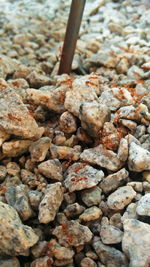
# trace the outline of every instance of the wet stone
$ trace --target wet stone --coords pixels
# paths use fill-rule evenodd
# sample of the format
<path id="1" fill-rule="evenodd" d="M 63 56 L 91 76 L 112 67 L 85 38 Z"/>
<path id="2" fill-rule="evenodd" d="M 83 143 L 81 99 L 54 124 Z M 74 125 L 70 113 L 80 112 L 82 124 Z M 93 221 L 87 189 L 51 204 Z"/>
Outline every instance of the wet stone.
<path id="1" fill-rule="evenodd" d="M 38 165 L 38 168 L 39 172 L 48 178 L 60 181 L 63 179 L 62 171 L 62 167 L 60 161 L 57 159 L 52 159 L 54 160 L 49 160 L 45 161 Z"/>
<path id="2" fill-rule="evenodd" d="M 108 207 L 111 209 L 116 210 L 121 210 L 130 203 L 131 203 L 131 201 L 135 198 L 136 194 L 136 193 L 131 186 L 124 186 L 119 188 L 111 194 L 109 196 L 107 200 Z"/>
<path id="3" fill-rule="evenodd" d="M 99 183 L 104 176 L 103 171 L 99 171 L 96 169 L 86 164 L 82 163 L 74 163 L 73 165 L 68 168 L 66 178 L 64 182 L 65 183 L 65 187 L 71 192 L 93 187 Z"/>

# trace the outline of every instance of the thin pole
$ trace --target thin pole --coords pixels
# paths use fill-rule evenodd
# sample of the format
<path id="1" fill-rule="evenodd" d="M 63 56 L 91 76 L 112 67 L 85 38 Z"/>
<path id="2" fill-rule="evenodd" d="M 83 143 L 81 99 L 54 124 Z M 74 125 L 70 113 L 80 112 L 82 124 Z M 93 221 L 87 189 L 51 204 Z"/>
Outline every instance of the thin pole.
<path id="1" fill-rule="evenodd" d="M 83 13 L 86 0 L 72 0 L 67 26 L 64 43 L 63 46 L 62 54 L 59 68 L 58 75 L 65 73 L 69 74 L 71 70 L 71 67 L 75 50 L 77 40 L 80 27 Z"/>

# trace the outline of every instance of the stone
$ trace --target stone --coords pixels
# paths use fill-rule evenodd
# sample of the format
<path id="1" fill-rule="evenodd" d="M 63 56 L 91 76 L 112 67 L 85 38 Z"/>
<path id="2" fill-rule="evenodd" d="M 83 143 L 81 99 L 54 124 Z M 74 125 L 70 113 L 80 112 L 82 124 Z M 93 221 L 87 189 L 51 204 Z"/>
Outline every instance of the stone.
<path id="1" fill-rule="evenodd" d="M 99 207 L 93 206 L 89 208 L 84 211 L 79 217 L 80 220 L 84 222 L 86 222 L 99 219 L 102 215 L 102 213 L 101 209 L 97 208 Z"/>
<path id="2" fill-rule="evenodd" d="M 104 145 L 97 145 L 99 146 L 93 148 L 87 149 L 86 149 L 81 153 L 80 158 L 81 160 L 86 162 L 90 164 L 95 164 L 99 166 L 107 169 L 113 171 L 117 171 L 121 168 L 122 164 L 122 162 L 117 158 L 117 154 L 110 150 L 105 149 L 103 146 Z"/>
<path id="3" fill-rule="evenodd" d="M 5 140 L 9 139 L 10 137 L 11 136 L 4 131 L 0 129 L 0 147 L 1 147 Z"/>
<path id="4" fill-rule="evenodd" d="M 127 75 L 129 79 L 133 79 L 138 80 L 142 79 L 144 75 L 144 71 L 142 69 L 135 65 L 131 66 L 128 70 Z"/>
<path id="5" fill-rule="evenodd" d="M 88 189 L 82 191 L 81 196 L 82 201 L 89 207 L 97 205 L 101 202 L 101 189 L 99 187 L 95 186 L 95 187 Z"/>
<path id="6" fill-rule="evenodd" d="M 85 226 L 74 220 L 71 220 L 60 226 L 56 226 L 52 233 L 53 233 L 53 235 L 57 237 L 59 244 L 66 247 L 67 246 L 75 246 L 75 247 L 86 244 L 87 243 L 92 240 L 92 233 L 87 226 Z"/>
<path id="7" fill-rule="evenodd" d="M 20 172 L 20 166 L 15 162 L 9 162 L 7 165 L 7 173 L 13 176 L 15 176 L 19 174 Z"/>
<path id="8" fill-rule="evenodd" d="M 31 248 L 31 252 L 33 257 L 36 258 L 38 258 L 45 254 L 46 254 L 46 253 L 48 249 L 48 242 L 46 241 L 39 241 L 38 243 Z"/>
<path id="9" fill-rule="evenodd" d="M 20 217 L 24 222 L 33 216 L 33 212 L 30 205 L 27 193 L 24 185 L 20 185 L 18 186 L 8 186 L 6 191 L 5 196 L 6 199 L 8 204 L 12 206 L 18 213 Z"/>
<path id="10" fill-rule="evenodd" d="M 127 160 L 128 156 L 129 149 L 128 148 L 128 143 L 126 139 L 125 138 L 121 138 L 119 146 L 117 155 L 119 159 L 120 160 L 124 162 Z"/>
<path id="11" fill-rule="evenodd" d="M 64 210 L 65 215 L 69 218 L 70 217 L 72 218 L 78 216 L 76 215 L 80 215 L 85 209 L 85 208 L 77 203 L 73 203 L 73 204 L 68 205 Z"/>
<path id="12" fill-rule="evenodd" d="M 116 57 L 114 57 L 109 54 L 105 51 L 104 51 L 97 53 L 98 54 L 92 56 L 92 57 L 86 59 L 85 61 L 85 65 L 86 69 L 90 69 L 89 68 L 94 66 L 98 67 L 100 66 L 104 66 L 108 68 L 115 68 L 118 62 L 118 58 Z"/>
<path id="13" fill-rule="evenodd" d="M 128 171 L 124 168 L 115 173 L 111 174 L 107 176 L 101 181 L 100 186 L 100 187 L 105 194 L 106 192 L 106 194 L 111 192 L 118 188 L 120 186 L 121 186 L 127 182 L 128 176 L 129 175 Z"/>
<path id="14" fill-rule="evenodd" d="M 109 221 L 110 225 L 112 225 L 122 230 L 122 225 L 121 218 L 122 218 L 120 213 L 118 212 L 116 213 L 111 216 Z"/>
<path id="15" fill-rule="evenodd" d="M 11 140 L 13 141 L 4 142 L 2 146 L 2 151 L 5 156 L 10 157 L 14 157 L 19 156 L 28 151 L 29 146 L 33 143 L 32 142 L 31 140 Z"/>
<path id="16" fill-rule="evenodd" d="M 12 134 L 18 136 L 22 138 L 32 138 L 37 136 L 43 129 L 38 127 L 37 123 L 36 122 L 33 117 L 29 114 L 29 112 L 27 108 L 23 103 L 19 95 L 17 95 L 15 91 L 11 88 L 8 85 L 5 81 L 1 79 L 0 82 L 0 107 L 1 107 L 0 111 L 0 115 L 1 119 L 0 122 L 0 128 L 5 131 L 6 131 L 7 134 Z"/>
<path id="17" fill-rule="evenodd" d="M 120 243 L 122 241 L 123 233 L 120 229 L 112 225 L 103 225 L 101 228 L 100 232 L 100 236 L 103 243 L 106 244 L 113 244 Z"/>
<path id="18" fill-rule="evenodd" d="M 150 216 L 150 193 L 145 194 L 147 195 L 142 196 L 140 200 L 138 202 L 136 210 L 137 214 L 141 216 Z"/>
<path id="19" fill-rule="evenodd" d="M 131 132 L 132 133 L 134 133 L 136 129 L 137 125 L 137 123 L 131 120 L 124 119 L 120 119 L 119 121 L 124 127 L 128 128 Z"/>
<path id="20" fill-rule="evenodd" d="M 50 148 L 51 140 L 49 137 L 43 137 L 41 138 L 37 141 L 32 143 L 30 147 L 29 146 L 29 151 L 31 155 L 31 160 L 34 162 L 40 162 L 44 160 L 49 149 Z"/>
<path id="21" fill-rule="evenodd" d="M 80 155 L 80 153 L 76 147 L 70 148 L 72 147 L 62 146 L 57 146 L 52 144 L 50 148 L 51 156 L 54 159 L 64 159 L 76 161 L 79 159 Z"/>
<path id="22" fill-rule="evenodd" d="M 137 204 L 135 203 L 130 203 L 127 207 L 121 219 L 122 222 L 127 219 L 137 219 L 138 217 L 136 211 Z"/>
<path id="23" fill-rule="evenodd" d="M 51 84 L 51 79 L 45 75 L 41 74 L 36 71 L 32 71 L 27 77 L 27 81 L 29 82 L 30 86 L 31 87 L 35 88 L 39 88 L 43 86 L 45 86 Z"/>
<path id="24" fill-rule="evenodd" d="M 66 188 L 71 192 L 93 187 L 99 183 L 104 176 L 103 171 L 99 171 L 96 169 L 86 164 L 82 163 L 75 163 L 69 167 L 67 171 L 67 173 L 68 173 L 64 182 Z"/>
<path id="25" fill-rule="evenodd" d="M 133 182 L 129 182 L 128 181 L 127 186 L 132 186 L 132 187 L 136 192 L 140 192 L 140 194 L 143 190 L 143 186 L 142 182 L 138 182 L 134 181 Z"/>
<path id="26" fill-rule="evenodd" d="M 0 266 L 3 267 L 13 267 L 11 266 L 16 267 L 20 267 L 20 264 L 18 259 L 16 258 L 18 257 L 12 257 L 14 258 L 6 259 L 0 259 Z"/>
<path id="27" fill-rule="evenodd" d="M 143 266 L 148 267 L 150 263 L 150 253 L 149 255 L 150 247 L 150 225 L 147 224 L 134 219 L 126 219 L 124 222 L 124 234 L 122 242 L 122 249 L 125 254 L 126 254 L 130 261 L 130 266 L 133 267 L 141 267 Z"/>
<path id="28" fill-rule="evenodd" d="M 127 119 L 135 121 L 138 121 L 140 118 L 139 112 L 137 112 L 136 108 L 134 106 L 130 105 L 131 106 L 124 106 L 120 108 L 117 112 L 114 117 L 114 122 L 118 122 L 121 119 Z"/>
<path id="29" fill-rule="evenodd" d="M 98 239 L 99 240 L 93 240 L 93 247 L 97 254 L 100 259 L 101 262 L 106 266 L 124 267 L 126 267 L 128 266 L 126 258 L 123 253 L 115 248 L 109 246 L 104 244 Z"/>
<path id="30" fill-rule="evenodd" d="M 64 247 L 60 245 L 59 244 L 55 239 L 51 239 L 48 243 L 48 245 L 50 248 L 50 252 L 52 252 L 52 254 L 56 259 L 61 260 L 68 260 L 72 259 L 74 255 L 74 251 L 72 249 Z"/>
<path id="31" fill-rule="evenodd" d="M 23 183 L 29 186 L 31 187 L 29 188 L 35 188 L 37 185 L 37 178 L 35 174 L 25 169 L 21 169 L 21 179 Z"/>
<path id="32" fill-rule="evenodd" d="M 42 192 L 40 192 L 36 190 L 32 190 L 28 192 L 29 201 L 31 206 L 34 210 L 38 210 L 39 205 L 41 201 L 43 195 Z"/>
<path id="33" fill-rule="evenodd" d="M 96 100 L 94 103 L 94 101 L 90 103 L 86 102 L 84 102 L 80 107 L 80 113 L 79 117 L 81 121 L 81 126 L 87 131 L 90 136 L 97 136 L 99 132 L 103 126 L 105 122 L 110 120 L 110 111 L 108 107 L 106 105 L 97 103 Z"/>
<path id="34" fill-rule="evenodd" d="M 7 174 L 7 170 L 5 166 L 1 165 L 0 166 L 0 182 L 2 182 L 5 178 Z"/>
<path id="35" fill-rule="evenodd" d="M 43 256 L 45 257 L 41 257 L 33 261 L 32 260 L 31 267 L 48 267 L 52 266 L 53 262 L 52 258 L 49 256 Z"/>
<path id="36" fill-rule="evenodd" d="M 53 160 L 48 160 L 43 162 L 38 165 L 38 171 L 42 174 L 48 178 L 60 181 L 63 179 L 62 170 L 62 166 L 59 160 L 57 159 L 51 159 Z"/>
<path id="37" fill-rule="evenodd" d="M 59 122 L 60 128 L 63 132 L 68 133 L 72 133 L 76 131 L 77 129 L 77 122 L 75 116 L 73 116 L 70 112 L 66 111 L 60 116 Z"/>
<path id="38" fill-rule="evenodd" d="M 147 150 L 143 148 L 139 145 L 138 145 L 133 142 L 130 145 L 129 149 L 128 166 L 131 171 L 141 172 L 142 171 L 146 170 L 150 170 L 150 152 Z"/>
<path id="39" fill-rule="evenodd" d="M 144 179 L 149 183 L 150 183 L 150 171 L 147 171 L 142 173 Z"/>
<path id="40" fill-rule="evenodd" d="M 116 210 L 121 210 L 130 203 L 131 203 L 131 201 L 135 198 L 136 194 L 136 193 L 131 186 L 124 186 L 119 188 L 111 194 L 109 196 L 107 200 L 108 207 L 111 209 Z"/>
<path id="41" fill-rule="evenodd" d="M 81 267 L 87 267 L 88 266 L 93 267 L 97 267 L 97 265 L 95 261 L 88 257 L 86 257 L 82 259 L 80 263 Z"/>
<path id="42" fill-rule="evenodd" d="M 38 216 L 40 223 L 44 223 L 45 224 L 50 222 L 53 221 L 60 206 L 62 202 L 63 198 L 63 188 L 60 182 L 56 182 L 58 183 L 51 184 L 47 186 L 44 196 L 41 202 L 40 201 L 39 210 L 39 214 Z"/>
<path id="43" fill-rule="evenodd" d="M 0 78 L 4 78 L 4 80 L 7 76 L 8 75 L 12 74 L 14 73 L 16 68 L 19 64 L 19 62 L 17 60 L 13 59 L 10 58 L 4 55 L 0 55 Z"/>
<path id="44" fill-rule="evenodd" d="M 31 227 L 28 226 L 23 224 L 22 223 L 15 209 L 7 204 L 0 202 L 0 222 L 1 220 L 0 235 L 1 239 L 0 246 L 0 250 L 2 254 L 11 255 L 11 256 L 16 255 L 26 255 L 27 250 L 38 242 L 38 237 L 34 232 Z"/>

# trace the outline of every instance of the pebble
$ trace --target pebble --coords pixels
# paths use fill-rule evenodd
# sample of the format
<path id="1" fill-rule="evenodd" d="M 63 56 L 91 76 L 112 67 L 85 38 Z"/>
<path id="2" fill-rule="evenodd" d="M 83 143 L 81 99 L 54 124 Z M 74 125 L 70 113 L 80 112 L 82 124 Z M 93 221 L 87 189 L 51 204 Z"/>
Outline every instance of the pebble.
<path id="1" fill-rule="evenodd" d="M 68 111 L 64 111 L 66 112 L 62 113 L 62 115 L 61 115 L 59 120 L 60 128 L 61 130 L 62 128 L 63 132 L 68 133 L 72 133 L 76 131 L 77 127 L 77 122 L 75 116 L 69 112 Z"/>
<path id="2" fill-rule="evenodd" d="M 38 208 L 42 198 L 42 194 L 43 196 L 42 192 L 40 192 L 36 190 L 32 190 L 28 192 L 28 195 L 31 207 L 36 210 L 38 210 Z"/>
<path id="3" fill-rule="evenodd" d="M 28 140 L 11 140 L 13 141 L 4 142 L 2 146 L 2 151 L 5 156 L 11 157 L 15 157 L 19 156 L 28 151 L 29 146 L 32 144 L 32 141 Z"/>
<path id="4" fill-rule="evenodd" d="M 143 177 L 149 184 L 150 182 L 150 172 L 148 170 L 147 172 L 143 172 Z"/>
<path id="5" fill-rule="evenodd" d="M 135 198 L 136 194 L 136 193 L 131 186 L 125 186 L 118 188 L 118 189 L 108 196 L 107 203 L 109 208 L 115 210 L 121 210 L 130 203 L 131 203 L 131 201 Z"/>
<path id="6" fill-rule="evenodd" d="M 75 163 L 69 167 L 67 171 L 68 173 L 64 182 L 66 188 L 71 192 L 80 190 L 93 187 L 99 183 L 104 176 L 104 175 L 103 171 L 99 171 L 96 169 L 92 167 L 87 164 L 81 163 Z"/>
<path id="7" fill-rule="evenodd" d="M 19 165 L 15 162 L 9 162 L 7 165 L 7 173 L 13 176 L 15 176 L 19 174 L 20 173 L 20 169 Z"/>
<path id="8" fill-rule="evenodd" d="M 57 159 L 51 159 L 53 160 L 48 160 L 43 162 L 38 165 L 38 171 L 42 174 L 48 178 L 60 181 L 63 179 L 62 170 L 62 166 L 59 160 Z"/>
<path id="9" fill-rule="evenodd" d="M 147 195 L 142 196 L 140 200 L 138 202 L 136 210 L 137 214 L 141 216 L 150 216 L 150 193 L 145 194 Z"/>
<path id="10" fill-rule="evenodd" d="M 36 72 L 37 71 L 32 71 L 27 77 L 27 81 L 29 82 L 30 86 L 30 87 L 35 88 L 39 88 L 43 86 L 45 86 L 51 84 L 51 80 L 50 78 L 46 76 Z"/>
<path id="11" fill-rule="evenodd" d="M 14 208 L 7 204 L 0 202 L 0 219 L 1 223 L 0 232 L 0 239 L 1 237 L 0 248 L 2 254 L 9 255 L 26 255 L 28 249 L 37 243 L 38 239 L 38 237 L 34 232 L 31 227 L 28 226 L 23 224 L 22 223 L 18 215 L 18 214 Z"/>
<path id="12" fill-rule="evenodd" d="M 100 188 L 96 186 L 90 189 L 87 189 L 82 191 L 81 196 L 82 201 L 86 204 L 87 207 L 89 207 L 97 205 L 101 202 L 101 192 L 102 192 Z"/>
<path id="13" fill-rule="evenodd" d="M 53 262 L 52 258 L 48 256 L 43 256 L 45 257 L 41 257 L 35 260 L 31 263 L 31 267 L 48 267 L 52 266 Z"/>
<path id="14" fill-rule="evenodd" d="M 135 203 L 130 203 L 127 207 L 121 219 L 122 222 L 127 219 L 138 219 L 138 214 L 137 216 L 136 210 L 137 204 Z"/>
<path id="15" fill-rule="evenodd" d="M 60 245 L 59 244 L 55 239 L 51 239 L 48 244 L 49 244 L 50 250 L 56 259 L 61 260 L 68 260 L 72 259 L 72 258 L 74 255 L 74 251 L 72 249 L 64 247 Z"/>
<path id="16" fill-rule="evenodd" d="M 85 208 L 77 203 L 74 203 L 69 205 L 65 208 L 64 212 L 65 214 L 68 218 L 70 217 L 72 218 L 76 216 L 81 214 L 85 209 Z"/>
<path id="17" fill-rule="evenodd" d="M 60 206 L 63 200 L 63 188 L 60 182 L 59 182 L 52 184 L 48 185 L 46 189 L 45 194 L 41 202 L 40 201 L 39 210 L 39 214 L 38 216 L 40 223 L 44 223 L 45 224 L 50 222 L 53 221 Z"/>
<path id="18" fill-rule="evenodd" d="M 101 209 L 97 208 L 99 207 L 93 206 L 89 208 L 84 211 L 79 217 L 80 220 L 84 222 L 86 222 L 98 219 L 102 216 L 102 212 Z"/>
<path id="19" fill-rule="evenodd" d="M 106 244 L 113 244 L 120 243 L 122 241 L 123 233 L 120 229 L 112 225 L 103 225 L 101 228 L 100 232 L 100 236 L 103 243 Z"/>
<path id="20" fill-rule="evenodd" d="M 82 259 L 80 263 L 81 267 L 87 267 L 88 266 L 93 267 L 97 267 L 97 263 L 96 265 L 95 261 L 88 257 L 86 257 Z"/>
<path id="21" fill-rule="evenodd" d="M 146 170 L 150 170 L 150 152 L 147 150 L 143 148 L 139 145 L 138 145 L 133 142 L 130 144 L 129 151 L 128 166 L 131 171 L 141 172 L 142 171 Z"/>
<path id="22" fill-rule="evenodd" d="M 130 266 L 135 267 L 137 267 L 148 266 L 150 262 L 150 256 L 149 252 L 150 248 L 150 226 L 146 223 L 140 222 L 139 220 L 131 219 L 126 219 L 124 222 L 124 234 L 122 242 L 122 248 L 124 253 L 126 254 L 130 261 Z"/>
<path id="23" fill-rule="evenodd" d="M 143 190 L 143 186 L 142 182 L 138 182 L 134 181 L 136 182 L 132 181 L 134 182 L 129 182 L 128 181 L 127 186 L 132 186 L 133 189 L 137 192 L 142 192 Z"/>
<path id="24" fill-rule="evenodd" d="M 40 162 L 44 160 L 48 151 L 50 147 L 51 141 L 49 137 L 43 137 L 41 138 L 37 141 L 31 144 L 30 148 L 29 146 L 29 151 L 31 155 L 31 160 L 34 162 Z"/>
<path id="25" fill-rule="evenodd" d="M 53 159 L 64 159 L 76 161 L 79 159 L 80 155 L 80 154 L 79 150 L 75 147 L 71 148 L 72 147 L 62 146 L 51 145 L 50 149 L 51 155 Z"/>
<path id="26" fill-rule="evenodd" d="M 7 170 L 5 166 L 1 165 L 0 166 L 0 181 L 2 182 L 5 178 L 7 174 Z"/>
<path id="27" fill-rule="evenodd" d="M 128 143 L 126 139 L 125 138 L 121 138 L 120 143 L 118 149 L 118 151 L 117 155 L 119 159 L 120 160 L 124 162 L 127 160 L 128 156 L 129 149 L 128 148 Z"/>

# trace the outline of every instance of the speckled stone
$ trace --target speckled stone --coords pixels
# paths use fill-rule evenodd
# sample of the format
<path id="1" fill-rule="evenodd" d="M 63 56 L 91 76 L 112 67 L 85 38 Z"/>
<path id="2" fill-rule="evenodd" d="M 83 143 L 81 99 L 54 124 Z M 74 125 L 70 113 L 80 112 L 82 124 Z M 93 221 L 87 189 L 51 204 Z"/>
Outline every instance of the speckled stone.
<path id="1" fill-rule="evenodd" d="M 93 188 L 82 191 L 81 196 L 82 201 L 86 204 L 86 206 L 90 207 L 91 206 L 98 205 L 100 203 L 101 199 L 101 189 L 98 187 L 97 186 L 93 187 Z"/>
<path id="2" fill-rule="evenodd" d="M 45 161 L 38 165 L 38 168 L 39 172 L 48 178 L 49 178 L 60 181 L 63 179 L 62 170 L 62 166 L 59 160 L 57 159 L 52 159 L 54 160 L 49 160 Z"/>
<path id="3" fill-rule="evenodd" d="M 84 222 L 86 222 L 98 219 L 102 216 L 102 212 L 101 209 L 97 208 L 99 207 L 93 206 L 89 208 L 84 211 L 79 217 L 80 220 Z"/>
<path id="4" fill-rule="evenodd" d="M 138 202 L 136 210 L 137 214 L 143 216 L 150 216 L 150 193 L 145 194 L 147 195 L 142 196 L 140 200 Z"/>
<path id="5" fill-rule="evenodd" d="M 43 137 L 41 138 L 37 141 L 33 143 L 32 144 L 29 148 L 29 149 L 31 156 L 31 160 L 34 162 L 40 162 L 44 160 L 48 151 L 48 150 L 50 147 L 51 139 L 48 137 Z"/>
<path id="6" fill-rule="evenodd" d="M 103 243 L 106 244 L 113 244 L 120 243 L 122 240 L 123 232 L 118 228 L 114 226 L 110 225 L 103 225 L 101 228 L 100 232 L 100 236 L 102 240 Z"/>

